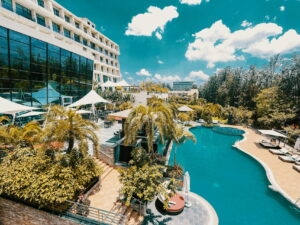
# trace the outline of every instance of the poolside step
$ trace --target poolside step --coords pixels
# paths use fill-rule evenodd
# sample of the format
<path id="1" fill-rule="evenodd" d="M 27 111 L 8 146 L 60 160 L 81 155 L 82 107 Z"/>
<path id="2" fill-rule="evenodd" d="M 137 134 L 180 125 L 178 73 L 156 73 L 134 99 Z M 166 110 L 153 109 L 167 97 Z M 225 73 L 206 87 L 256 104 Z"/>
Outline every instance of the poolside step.
<path id="1" fill-rule="evenodd" d="M 114 169 L 115 168 L 109 167 L 103 172 L 102 176 L 101 174 L 101 179 L 104 180 Z"/>

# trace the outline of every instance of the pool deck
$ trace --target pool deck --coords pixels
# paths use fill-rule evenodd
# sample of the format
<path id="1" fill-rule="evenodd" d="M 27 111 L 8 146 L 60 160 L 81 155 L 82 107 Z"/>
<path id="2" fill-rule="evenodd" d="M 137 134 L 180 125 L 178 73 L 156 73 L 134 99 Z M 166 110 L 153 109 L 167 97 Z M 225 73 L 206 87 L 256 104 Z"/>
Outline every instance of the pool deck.
<path id="1" fill-rule="evenodd" d="M 262 147 L 257 143 L 267 138 L 257 133 L 254 129 L 239 126 L 221 125 L 240 129 L 245 130 L 244 139 L 235 144 L 235 147 L 248 154 L 260 162 L 265 169 L 269 180 L 271 184 L 270 188 L 282 194 L 289 201 L 294 204 L 300 197 L 300 173 L 293 169 L 293 163 L 289 163 L 281 161 L 278 156 L 271 153 L 266 149 Z"/>
<path id="2" fill-rule="evenodd" d="M 189 208 L 185 207 L 183 211 L 178 215 L 173 216 L 169 215 L 157 210 L 157 204 L 159 200 L 156 199 L 149 204 L 146 215 L 145 214 L 143 225 L 161 224 L 168 225 L 200 225 L 198 224 L 205 225 L 218 225 L 218 217 L 215 211 L 211 205 L 204 199 L 198 195 L 190 192 L 188 198 L 189 202 L 193 205 Z M 182 196 L 186 196 L 182 193 L 181 194 Z"/>

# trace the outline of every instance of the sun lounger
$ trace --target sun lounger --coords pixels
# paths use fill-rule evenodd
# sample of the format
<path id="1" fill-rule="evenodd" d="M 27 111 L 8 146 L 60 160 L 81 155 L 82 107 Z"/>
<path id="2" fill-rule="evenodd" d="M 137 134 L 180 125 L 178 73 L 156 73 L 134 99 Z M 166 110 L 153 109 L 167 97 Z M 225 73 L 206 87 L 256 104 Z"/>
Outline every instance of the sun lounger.
<path id="1" fill-rule="evenodd" d="M 296 162 L 300 162 L 300 156 L 296 155 L 290 155 L 292 156 L 288 155 L 286 156 L 279 156 L 279 160 L 280 159 L 285 162 L 289 162 L 292 163 Z"/>
<path id="2" fill-rule="evenodd" d="M 300 173 L 300 165 L 294 165 L 293 167 L 296 171 Z"/>
<path id="3" fill-rule="evenodd" d="M 269 150 L 272 154 L 279 155 L 286 155 L 289 151 L 287 149 L 283 148 L 284 149 L 269 149 Z"/>
<path id="4" fill-rule="evenodd" d="M 274 144 L 264 140 L 258 143 L 260 144 L 260 145 L 265 148 L 272 149 L 279 149 L 281 148 L 277 145 L 274 145 Z"/>

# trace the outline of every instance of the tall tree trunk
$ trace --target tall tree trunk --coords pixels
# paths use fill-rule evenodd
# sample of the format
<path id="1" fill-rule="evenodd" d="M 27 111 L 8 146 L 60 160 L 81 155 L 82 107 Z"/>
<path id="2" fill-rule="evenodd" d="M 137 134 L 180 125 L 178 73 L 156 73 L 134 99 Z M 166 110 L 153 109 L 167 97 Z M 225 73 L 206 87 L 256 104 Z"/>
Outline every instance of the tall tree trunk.
<path id="1" fill-rule="evenodd" d="M 176 160 L 177 148 L 177 144 L 175 144 L 174 153 L 173 167 L 174 166 L 176 166 Z"/>
<path id="2" fill-rule="evenodd" d="M 72 132 L 69 132 L 69 141 L 68 145 L 67 154 L 69 154 L 72 150 L 74 146 L 74 138 Z"/>

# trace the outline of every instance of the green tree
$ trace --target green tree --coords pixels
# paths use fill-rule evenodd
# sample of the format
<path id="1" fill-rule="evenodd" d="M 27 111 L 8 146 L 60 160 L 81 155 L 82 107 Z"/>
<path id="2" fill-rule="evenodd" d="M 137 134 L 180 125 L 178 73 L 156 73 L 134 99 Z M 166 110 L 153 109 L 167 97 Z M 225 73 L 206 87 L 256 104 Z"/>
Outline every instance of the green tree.
<path id="1" fill-rule="evenodd" d="M 152 154 L 152 159 L 154 158 L 153 143 L 154 136 L 155 132 L 155 129 L 158 129 L 160 135 L 161 141 L 168 137 L 174 128 L 173 116 L 171 111 L 169 107 L 165 104 L 158 102 L 151 105 L 147 106 L 140 105 L 134 108 L 126 120 L 125 125 L 125 144 L 132 144 L 136 142 L 137 136 L 139 131 L 145 131 L 147 139 L 148 152 Z"/>
<path id="2" fill-rule="evenodd" d="M 92 142 L 94 146 L 94 150 L 97 154 L 98 150 L 98 138 L 94 131 L 98 129 L 98 127 L 96 124 L 88 120 L 83 119 L 80 114 L 76 113 L 76 110 L 68 109 L 58 105 L 56 106 L 52 106 L 48 114 L 47 119 L 47 123 L 44 129 L 44 136 L 43 138 L 46 143 L 49 143 L 57 141 L 59 142 L 68 143 L 68 147 L 66 151 L 67 154 L 70 154 L 76 142 L 80 150 L 83 154 L 87 154 L 88 150 L 88 139 Z"/>
<path id="3" fill-rule="evenodd" d="M 163 184 L 162 186 L 163 180 L 163 175 L 162 171 L 164 167 L 163 166 L 146 164 L 140 167 L 134 165 L 127 169 L 120 170 L 120 181 L 122 185 L 120 192 L 125 198 L 127 207 L 129 206 L 134 197 L 142 202 L 152 201 L 155 198 L 157 194 L 165 191 Z"/>
<path id="4" fill-rule="evenodd" d="M 277 86 L 262 90 L 256 97 L 255 100 L 257 109 L 258 121 L 259 125 L 269 128 L 282 128 L 288 120 L 295 118 L 296 114 L 295 113 L 295 109 L 291 107 L 291 104 L 287 102 L 282 98 L 283 94 Z"/>
<path id="5" fill-rule="evenodd" d="M 175 145 L 174 150 L 174 158 L 173 165 L 176 166 L 176 161 L 177 147 L 182 144 L 187 140 L 191 140 L 195 142 L 196 142 L 195 136 L 189 131 L 182 126 L 178 124 L 177 124 L 174 130 L 173 131 L 172 136 L 172 140 Z"/>

